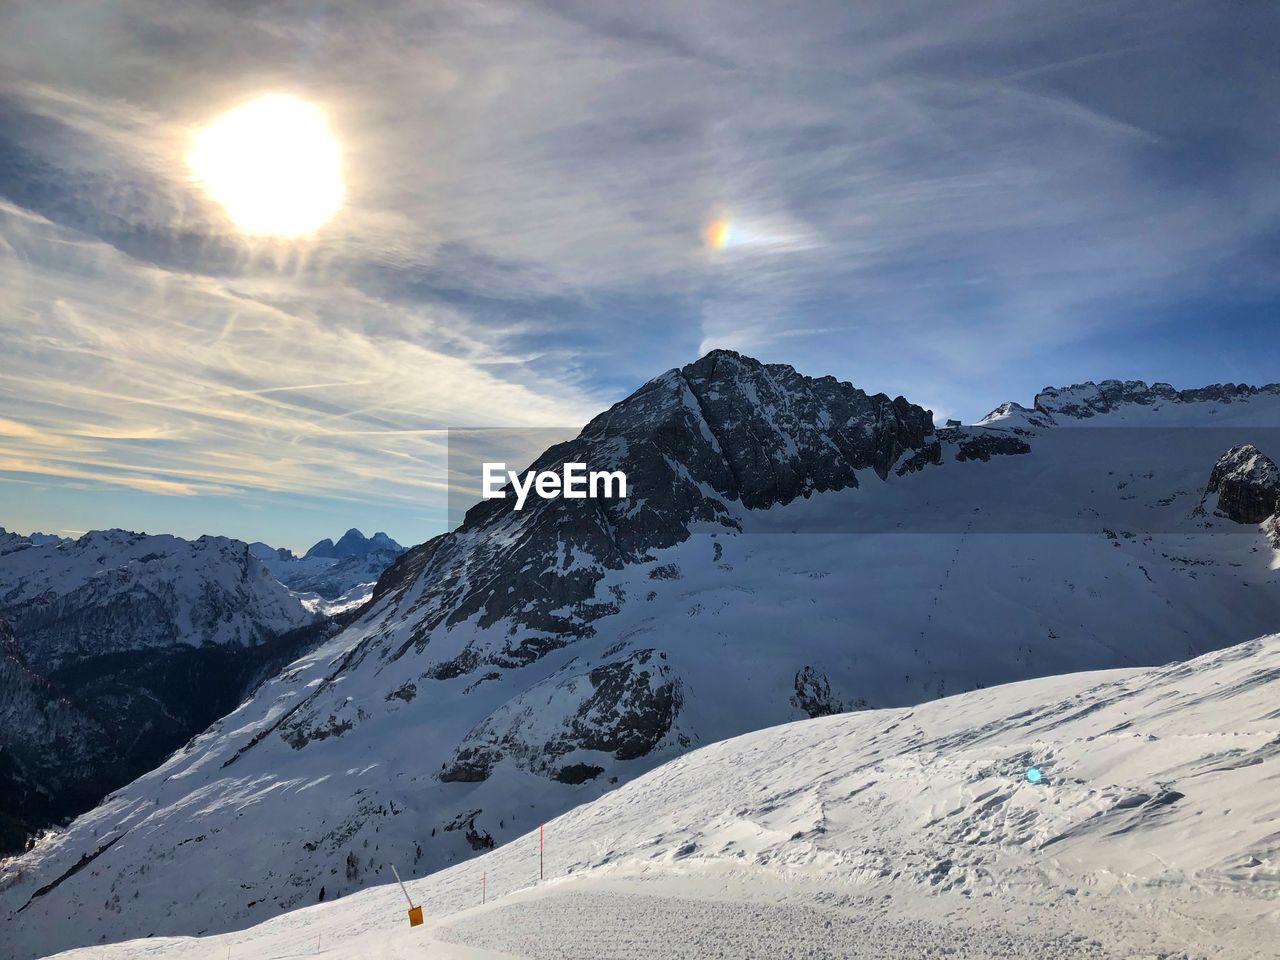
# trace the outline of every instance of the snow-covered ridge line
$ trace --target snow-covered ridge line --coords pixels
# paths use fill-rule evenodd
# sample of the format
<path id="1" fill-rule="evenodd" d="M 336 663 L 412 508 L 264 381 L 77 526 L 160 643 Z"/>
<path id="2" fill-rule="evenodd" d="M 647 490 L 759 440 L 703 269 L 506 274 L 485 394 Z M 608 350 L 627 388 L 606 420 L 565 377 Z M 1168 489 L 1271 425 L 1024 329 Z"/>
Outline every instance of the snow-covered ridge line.
<path id="1" fill-rule="evenodd" d="M 1033 407 L 1040 411 L 1084 418 L 1111 411 L 1123 404 L 1152 405 L 1161 401 L 1176 403 L 1200 403 L 1207 402 L 1229 404 L 1261 396 L 1280 396 L 1280 384 L 1275 383 L 1258 386 L 1243 384 L 1217 384 L 1199 388 L 1178 390 L 1168 383 L 1159 382 L 1148 385 L 1145 381 L 1104 380 L 1096 383 L 1091 381 L 1062 388 L 1047 387 L 1036 396 Z"/>
<path id="2" fill-rule="evenodd" d="M 1036 395 L 1031 409 L 1014 402 L 1005 402 L 978 421 L 978 425 L 1043 427 L 1080 421 L 1090 421 L 1123 411 L 1125 407 L 1160 408 L 1166 404 L 1180 405 L 1195 404 L 1211 407 L 1222 407 L 1259 400 L 1272 401 L 1280 397 L 1280 382 L 1256 386 L 1245 384 L 1216 384 L 1192 389 L 1178 389 L 1167 383 L 1159 382 L 1150 384 L 1140 380 L 1103 380 L 1098 382 L 1090 381 L 1065 387 L 1046 387 Z"/>

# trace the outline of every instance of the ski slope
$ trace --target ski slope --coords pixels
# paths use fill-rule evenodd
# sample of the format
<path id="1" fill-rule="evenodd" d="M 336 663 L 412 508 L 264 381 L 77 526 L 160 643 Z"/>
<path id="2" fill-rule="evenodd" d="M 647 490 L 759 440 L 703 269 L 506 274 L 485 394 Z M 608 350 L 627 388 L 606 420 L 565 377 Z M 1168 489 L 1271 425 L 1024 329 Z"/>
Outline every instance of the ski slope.
<path id="1" fill-rule="evenodd" d="M 67 960 L 216 960 L 224 958 L 357 957 L 384 960 L 426 956 L 463 960 L 508 957 L 584 960 L 707 958 L 1138 958 L 1267 958 L 1280 953 L 1280 634 L 1161 668 L 1074 674 L 973 691 L 911 708 L 881 709 L 803 721 L 753 732 L 691 752 L 546 825 L 546 881 L 538 883 L 538 830 L 488 854 L 407 885 L 430 919 L 423 928 L 408 929 L 402 893 L 392 882 L 216 937 L 153 938 L 57 954 Z M 238 881 L 239 877 L 200 877 L 206 890 Z M 1024 774 L 1033 765 L 1044 774 L 1034 785 Z M 411 863 L 411 849 L 391 859 Z M 489 902 L 480 905 L 482 875 Z"/>

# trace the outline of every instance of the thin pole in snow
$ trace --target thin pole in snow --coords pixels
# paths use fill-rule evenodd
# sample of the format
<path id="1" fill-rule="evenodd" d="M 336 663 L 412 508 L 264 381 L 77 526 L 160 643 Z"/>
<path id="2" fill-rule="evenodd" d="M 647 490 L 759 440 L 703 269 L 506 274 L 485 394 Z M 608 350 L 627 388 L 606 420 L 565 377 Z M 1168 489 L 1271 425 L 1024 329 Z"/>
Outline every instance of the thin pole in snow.
<path id="1" fill-rule="evenodd" d="M 544 879 L 544 828 L 545 824 L 540 824 L 539 843 L 540 865 L 540 881 Z"/>
<path id="2" fill-rule="evenodd" d="M 391 865 L 392 872 L 401 888 L 402 892 L 405 896 L 408 903 L 411 909 L 415 906 L 406 889 L 394 865 Z"/>
<path id="3" fill-rule="evenodd" d="M 482 904 L 486 902 L 487 898 L 487 872 L 482 874 Z"/>

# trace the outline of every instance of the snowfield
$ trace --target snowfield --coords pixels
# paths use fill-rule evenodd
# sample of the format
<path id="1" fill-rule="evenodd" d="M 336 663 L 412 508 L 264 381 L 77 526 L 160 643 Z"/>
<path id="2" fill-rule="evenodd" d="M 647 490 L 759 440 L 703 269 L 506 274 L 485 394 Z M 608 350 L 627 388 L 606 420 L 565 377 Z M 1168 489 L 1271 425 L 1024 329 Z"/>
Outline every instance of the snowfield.
<path id="1" fill-rule="evenodd" d="M 546 825 L 546 881 L 538 883 L 538 829 L 484 856 L 407 884 L 429 918 L 422 928 L 407 927 L 404 898 L 393 882 L 218 936 L 154 938 L 57 954 L 67 960 L 220 960 L 224 958 L 531 958 L 587 960 L 694 958 L 1209 958 L 1280 957 L 1280 634 L 1168 666 L 1059 676 L 973 691 L 911 708 L 870 710 L 792 723 L 739 736 L 682 756 Z M 194 899 L 243 879 L 196 872 L 184 892 Z M 407 873 L 413 850 L 386 855 Z M 1031 765 L 1044 772 L 1041 783 L 1027 781 Z M 480 905 L 482 876 L 487 878 L 488 903 Z"/>

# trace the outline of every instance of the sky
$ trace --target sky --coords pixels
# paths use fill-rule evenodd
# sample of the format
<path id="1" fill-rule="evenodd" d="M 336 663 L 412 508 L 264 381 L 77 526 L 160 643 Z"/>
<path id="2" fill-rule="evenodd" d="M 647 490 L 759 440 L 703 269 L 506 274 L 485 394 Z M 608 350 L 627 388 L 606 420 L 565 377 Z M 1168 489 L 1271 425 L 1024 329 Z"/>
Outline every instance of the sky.
<path id="1" fill-rule="evenodd" d="M 0 14 L 0 526 L 74 534 L 99 527 L 232 536 L 301 549 L 354 526 L 415 544 L 445 529 L 445 431 L 451 427 L 577 427 L 651 378 L 719 346 L 888 393 L 970 422 L 1007 399 L 1030 404 L 1038 388 L 1112 377 L 1167 381 L 1179 386 L 1280 380 L 1274 345 L 1280 277 L 1280 5 L 1268 0 L 1063 3 L 1059 0 L 811 1 L 396 0 L 385 2 L 210 0 L 10 0 Z M 289 240 L 245 234 L 193 176 L 188 160 L 196 134 L 225 112 L 265 94 L 291 94 L 321 109 L 340 151 L 344 203 L 314 235 Z"/>

